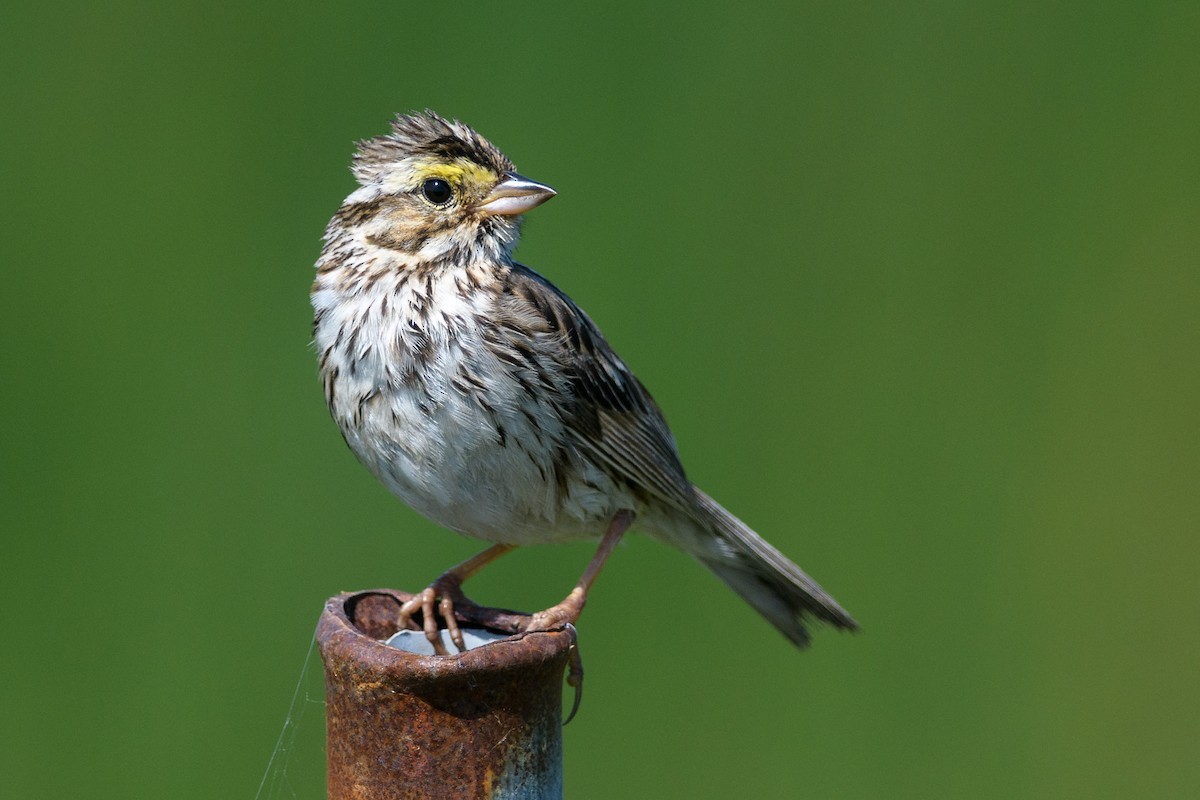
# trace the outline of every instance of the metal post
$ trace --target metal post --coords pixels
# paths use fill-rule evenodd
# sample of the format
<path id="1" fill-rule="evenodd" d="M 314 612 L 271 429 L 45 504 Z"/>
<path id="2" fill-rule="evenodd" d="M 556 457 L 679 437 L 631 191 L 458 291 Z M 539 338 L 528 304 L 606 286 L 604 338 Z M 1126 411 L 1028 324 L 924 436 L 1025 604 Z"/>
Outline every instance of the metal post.
<path id="1" fill-rule="evenodd" d="M 574 634 L 564 630 L 513 635 L 451 656 L 417 655 L 381 642 L 396 631 L 396 613 L 409 594 L 387 590 L 340 594 L 327 602 L 316 633 L 326 673 L 328 800 L 376 800 L 446 798 L 546 800 L 562 798 L 562 683 Z M 491 630 L 506 634 L 516 630 L 524 616 L 467 605 L 457 611 L 463 629 L 485 622 Z"/>

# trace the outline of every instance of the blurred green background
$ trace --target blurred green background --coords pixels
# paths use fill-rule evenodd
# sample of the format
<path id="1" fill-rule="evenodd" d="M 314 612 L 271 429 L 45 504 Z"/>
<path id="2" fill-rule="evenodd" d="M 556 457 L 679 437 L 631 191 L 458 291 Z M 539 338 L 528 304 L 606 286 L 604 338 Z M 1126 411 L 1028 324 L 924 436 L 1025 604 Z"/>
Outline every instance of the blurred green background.
<path id="1" fill-rule="evenodd" d="M 666 409 L 692 477 L 822 581 L 864 624 L 858 637 L 824 632 L 800 655 L 696 563 L 639 537 L 611 560 L 581 625 L 589 688 L 580 717 L 564 732 L 568 797 L 1189 798 L 1200 796 L 1200 14 L 1197 4 L 914 4 L 887 9 L 839 4 L 691 4 L 675 13 L 638 3 L 457 8 L 438 3 L 115 3 L 7 4 L 0 13 L 3 281 L 3 646 L 0 651 L 0 796 L 16 798 L 253 798 L 276 744 L 323 600 L 338 591 L 383 585 L 414 590 L 480 546 L 436 528 L 387 494 L 347 451 L 324 408 L 310 343 L 309 284 L 323 226 L 353 185 L 347 167 L 353 141 L 382 133 L 394 112 L 429 107 L 471 123 L 561 196 L 530 216 L 519 257 L 565 288 L 595 318 Z M 534 609 L 560 599 L 592 552 L 583 544 L 522 550 L 468 587 L 483 602 Z M 288 733 L 296 741 L 272 765 L 264 798 L 323 798 L 320 668 L 313 658 Z"/>

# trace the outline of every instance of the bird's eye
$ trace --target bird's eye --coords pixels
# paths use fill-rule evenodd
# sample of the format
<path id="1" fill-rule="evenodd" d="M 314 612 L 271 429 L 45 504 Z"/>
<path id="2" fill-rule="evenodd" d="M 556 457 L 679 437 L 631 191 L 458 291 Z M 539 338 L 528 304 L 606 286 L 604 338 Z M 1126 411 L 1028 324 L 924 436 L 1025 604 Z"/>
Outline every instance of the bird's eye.
<path id="1" fill-rule="evenodd" d="M 448 203 L 452 197 L 452 189 L 450 185 L 446 180 L 438 178 L 432 178 L 425 181 L 422 185 L 422 193 L 429 202 L 439 206 Z"/>

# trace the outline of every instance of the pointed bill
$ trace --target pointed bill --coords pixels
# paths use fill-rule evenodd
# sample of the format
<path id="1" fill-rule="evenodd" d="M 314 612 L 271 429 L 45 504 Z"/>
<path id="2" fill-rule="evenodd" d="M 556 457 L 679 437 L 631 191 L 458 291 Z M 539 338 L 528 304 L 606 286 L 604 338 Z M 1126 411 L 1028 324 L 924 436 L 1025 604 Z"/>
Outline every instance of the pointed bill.
<path id="1" fill-rule="evenodd" d="M 514 172 L 507 172 L 500 183 L 496 185 L 477 207 L 478 210 L 491 215 L 517 215 L 527 212 L 554 196 L 556 192 L 550 187 L 524 177 Z"/>

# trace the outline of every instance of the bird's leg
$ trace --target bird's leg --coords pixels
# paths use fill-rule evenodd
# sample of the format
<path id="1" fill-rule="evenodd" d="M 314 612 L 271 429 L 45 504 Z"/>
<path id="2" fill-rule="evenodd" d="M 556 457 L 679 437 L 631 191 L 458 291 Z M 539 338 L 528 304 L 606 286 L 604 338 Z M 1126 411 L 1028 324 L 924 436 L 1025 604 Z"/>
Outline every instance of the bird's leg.
<path id="1" fill-rule="evenodd" d="M 435 611 L 435 603 L 438 612 L 446 622 L 446 626 L 452 640 L 460 652 L 466 650 L 465 642 L 454 613 L 454 601 L 468 602 L 461 589 L 462 583 L 493 561 L 514 549 L 514 545 L 497 544 L 446 571 L 428 587 L 403 604 L 400 609 L 397 620 L 400 630 L 413 628 L 412 617 L 417 610 L 422 612 L 424 634 L 438 655 L 449 655 L 442 643 Z"/>
<path id="2" fill-rule="evenodd" d="M 634 516 L 633 511 L 623 509 L 614 516 L 595 553 L 577 584 L 563 601 L 552 607 L 534 614 L 525 629 L 526 631 L 547 630 L 559 627 L 566 623 L 576 623 L 586 603 L 588 592 L 598 576 L 606 561 L 632 523 Z"/>
<path id="3" fill-rule="evenodd" d="M 567 683 L 575 689 L 574 703 L 564 725 L 573 719 L 580 705 L 583 686 L 583 666 L 576 640 L 574 625 L 581 613 L 586 602 L 588 592 L 598 576 L 606 561 L 632 523 L 634 516 L 633 511 L 623 509 L 614 516 L 595 553 L 577 584 L 563 601 L 556 605 L 533 615 L 525 627 L 525 631 L 534 631 L 554 629 L 565 625 L 572 639 L 569 651 L 569 667 Z"/>

